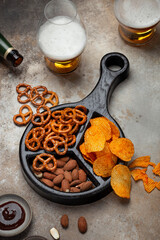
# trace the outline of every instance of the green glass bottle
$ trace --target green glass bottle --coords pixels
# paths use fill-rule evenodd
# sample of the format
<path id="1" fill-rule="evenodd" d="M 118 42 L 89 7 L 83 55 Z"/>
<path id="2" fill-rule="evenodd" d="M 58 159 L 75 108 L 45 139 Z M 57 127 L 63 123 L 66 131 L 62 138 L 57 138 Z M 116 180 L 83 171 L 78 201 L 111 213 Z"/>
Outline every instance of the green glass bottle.
<path id="1" fill-rule="evenodd" d="M 13 47 L 1 33 L 0 34 L 0 56 L 5 60 L 11 63 L 12 65 L 12 66 L 16 67 L 20 65 L 23 60 L 23 56 L 14 48 Z"/>

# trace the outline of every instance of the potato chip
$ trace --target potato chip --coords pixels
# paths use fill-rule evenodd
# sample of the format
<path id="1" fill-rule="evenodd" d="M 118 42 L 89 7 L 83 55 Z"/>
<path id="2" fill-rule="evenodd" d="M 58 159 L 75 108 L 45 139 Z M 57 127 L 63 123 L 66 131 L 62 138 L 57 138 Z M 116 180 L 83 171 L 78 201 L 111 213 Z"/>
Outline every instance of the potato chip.
<path id="1" fill-rule="evenodd" d="M 130 161 L 134 153 L 134 146 L 130 139 L 124 138 L 117 138 L 119 139 L 114 139 L 109 145 L 111 152 L 122 160 L 127 162 Z"/>
<path id="2" fill-rule="evenodd" d="M 154 174 L 160 176 L 160 163 L 158 163 L 154 168 L 153 170 L 152 170 Z"/>
<path id="3" fill-rule="evenodd" d="M 144 180 L 147 181 L 148 179 L 148 177 L 146 173 L 147 168 L 145 169 L 135 169 L 131 171 L 131 174 L 134 180 L 136 181 L 140 180 Z"/>
<path id="4" fill-rule="evenodd" d="M 96 158 L 96 154 L 94 153 L 87 153 L 85 148 L 85 144 L 83 143 L 82 143 L 79 148 L 80 148 L 80 150 L 85 160 L 86 160 L 92 164 L 93 164 L 93 163 Z"/>
<path id="5" fill-rule="evenodd" d="M 146 182 L 147 181 L 143 181 L 144 187 L 146 191 L 146 192 L 151 193 L 149 192 L 153 191 L 156 186 L 156 185 L 155 181 L 148 177 L 148 181 Z"/>
<path id="6" fill-rule="evenodd" d="M 112 170 L 115 165 L 114 161 L 112 159 L 112 155 L 110 154 L 106 154 L 102 156 L 97 158 L 94 162 L 93 165 L 93 169 L 94 173 L 98 176 L 105 177 L 110 177 L 111 175 Z"/>
<path id="7" fill-rule="evenodd" d="M 109 144 L 106 142 L 103 150 L 98 152 L 95 152 L 97 158 L 98 158 L 107 154 L 111 154 L 112 158 L 112 159 L 116 165 L 117 161 L 117 157 L 110 151 Z"/>
<path id="8" fill-rule="evenodd" d="M 116 165 L 113 169 L 111 173 L 111 185 L 115 193 L 120 197 L 129 199 L 130 198 L 131 184 L 131 174 L 127 166 L 123 165 Z"/>
<path id="9" fill-rule="evenodd" d="M 156 182 L 155 185 L 156 183 L 156 187 L 159 191 L 160 189 L 160 182 Z"/>
<path id="10" fill-rule="evenodd" d="M 101 130 L 98 126 L 92 126 L 88 128 L 85 133 L 84 138 L 85 148 L 87 153 L 95 152 L 100 151 L 102 151 L 104 148 L 106 140 L 105 136 Z"/>
<path id="11" fill-rule="evenodd" d="M 116 139 L 120 137 L 120 133 L 119 129 L 113 122 L 108 119 L 107 119 L 110 125 L 111 129 L 111 134 L 112 140 Z"/>
<path id="12" fill-rule="evenodd" d="M 143 157 L 139 157 L 134 160 L 128 167 L 129 167 L 129 169 L 137 167 L 148 167 L 150 160 L 150 156 L 141 156 Z"/>
<path id="13" fill-rule="evenodd" d="M 106 141 L 111 139 L 111 129 L 110 125 L 108 121 L 105 117 L 99 117 L 91 119 L 90 120 L 91 126 L 98 126 L 104 134 L 106 138 Z"/>

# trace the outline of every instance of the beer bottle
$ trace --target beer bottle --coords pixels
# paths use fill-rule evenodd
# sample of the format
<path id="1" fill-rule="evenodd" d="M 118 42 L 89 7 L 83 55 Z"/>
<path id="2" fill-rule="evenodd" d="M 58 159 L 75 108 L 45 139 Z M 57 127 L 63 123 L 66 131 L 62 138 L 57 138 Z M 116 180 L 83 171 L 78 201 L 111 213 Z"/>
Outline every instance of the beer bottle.
<path id="1" fill-rule="evenodd" d="M 23 56 L 14 48 L 13 47 L 1 33 L 0 34 L 0 56 L 5 60 L 11 63 L 12 65 L 12 66 L 16 67 L 20 65 L 23 60 Z"/>

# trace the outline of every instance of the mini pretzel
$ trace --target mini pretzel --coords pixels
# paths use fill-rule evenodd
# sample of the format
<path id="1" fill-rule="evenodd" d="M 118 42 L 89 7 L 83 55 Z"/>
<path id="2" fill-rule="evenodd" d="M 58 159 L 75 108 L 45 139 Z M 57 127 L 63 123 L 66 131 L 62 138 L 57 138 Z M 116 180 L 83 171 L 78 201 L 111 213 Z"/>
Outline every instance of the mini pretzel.
<path id="1" fill-rule="evenodd" d="M 62 113 L 63 111 L 62 110 L 59 110 L 52 112 L 52 118 L 55 119 L 60 119 L 61 115 L 62 117 Z"/>
<path id="2" fill-rule="evenodd" d="M 66 133 L 70 132 L 72 128 L 71 124 L 69 124 L 57 123 L 56 120 L 52 120 L 51 125 L 52 131 L 58 133 Z"/>
<path id="3" fill-rule="evenodd" d="M 85 106 L 81 105 L 78 105 L 74 108 L 77 109 L 86 114 L 87 114 L 87 108 Z"/>
<path id="4" fill-rule="evenodd" d="M 37 108 L 37 113 L 36 113 L 32 116 L 31 121 L 34 125 L 39 126 L 40 126 L 44 125 L 48 123 L 51 117 L 51 112 L 50 108 L 45 105 L 42 105 Z M 40 109 L 43 109 L 47 111 L 40 112 Z M 36 121 L 36 119 L 40 120 L 41 121 Z"/>
<path id="5" fill-rule="evenodd" d="M 79 124 L 74 122 L 71 124 L 72 128 L 71 130 L 68 134 L 70 135 L 77 132 L 79 127 Z"/>
<path id="6" fill-rule="evenodd" d="M 62 113 L 62 114 L 59 119 L 60 119 L 60 122 L 65 124 L 69 124 L 73 122 L 73 118 L 77 117 L 76 116 L 76 114 L 75 109 L 69 108 L 65 108 Z"/>
<path id="7" fill-rule="evenodd" d="M 33 112 L 32 111 L 31 107 L 28 105 L 23 105 L 19 110 L 19 114 L 14 115 L 13 120 L 16 125 L 21 126 L 25 125 L 31 120 Z M 26 109 L 29 110 L 25 113 L 21 112 L 24 110 L 22 109 Z M 22 121 L 18 121 L 18 118 L 22 119 Z"/>
<path id="8" fill-rule="evenodd" d="M 66 154 L 66 153 L 68 149 L 67 143 L 66 142 L 62 137 L 56 136 L 52 136 L 52 137 L 45 139 L 44 143 L 43 145 L 45 150 L 48 151 L 57 151 L 55 152 L 59 155 L 63 155 Z M 64 145 L 64 149 L 63 151 L 59 151 L 58 147 L 60 147 L 58 146 L 63 147 Z"/>
<path id="9" fill-rule="evenodd" d="M 86 114 L 85 114 L 81 111 L 77 109 L 75 109 L 76 113 L 76 116 L 73 120 L 74 122 L 80 125 L 82 125 L 86 122 L 87 118 Z"/>
<path id="10" fill-rule="evenodd" d="M 67 144 L 68 146 L 72 146 L 76 141 L 76 136 L 74 135 L 69 135 L 68 138 Z"/>
<path id="11" fill-rule="evenodd" d="M 44 103 L 46 106 L 48 102 L 49 103 L 51 104 L 51 107 L 53 107 L 57 105 L 58 105 L 59 99 L 58 100 L 58 96 L 55 92 L 51 91 L 48 91 L 47 94 L 43 95 L 44 97 Z M 50 97 L 48 98 L 45 97 L 45 95 L 50 95 Z"/>
<path id="12" fill-rule="evenodd" d="M 46 95 L 48 91 L 46 87 L 42 86 L 38 86 L 31 89 L 31 102 L 34 106 L 38 106 L 43 105 L 44 101 L 45 101 L 44 96 L 45 95 Z M 40 100 L 40 102 L 37 101 Z M 41 92 L 42 90 L 42 94 Z"/>
<path id="13" fill-rule="evenodd" d="M 32 151 L 36 151 L 40 148 L 41 144 L 41 142 L 43 138 L 45 135 L 45 131 L 42 127 L 39 127 L 31 129 L 27 135 L 25 140 L 25 144 L 28 149 Z"/>
<path id="14" fill-rule="evenodd" d="M 57 167 L 57 161 L 53 155 L 47 153 L 43 153 L 38 155 L 37 155 L 33 161 L 33 162 L 32 166 L 34 170 L 39 171 L 41 171 L 45 169 L 49 171 L 55 171 Z M 49 163 L 54 163 L 53 168 L 52 166 L 51 168 Z"/>
<path id="15" fill-rule="evenodd" d="M 27 84 L 23 83 L 19 83 L 21 84 L 17 85 L 16 90 L 18 94 L 17 99 L 20 103 L 26 103 L 30 101 L 31 96 L 29 92 L 31 90 L 31 86 Z M 23 96 L 27 97 L 24 99 L 22 99 Z M 24 90 L 20 90 L 20 88 L 24 88 Z"/>

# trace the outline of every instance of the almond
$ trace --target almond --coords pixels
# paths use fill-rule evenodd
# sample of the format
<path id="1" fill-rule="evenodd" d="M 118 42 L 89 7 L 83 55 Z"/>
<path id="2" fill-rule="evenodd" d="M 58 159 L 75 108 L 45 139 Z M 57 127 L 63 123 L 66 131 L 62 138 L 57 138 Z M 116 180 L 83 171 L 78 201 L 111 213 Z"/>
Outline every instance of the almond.
<path id="1" fill-rule="evenodd" d="M 67 228 L 69 223 L 69 219 L 67 215 L 66 214 L 62 216 L 61 219 L 61 224 L 63 228 Z"/>
<path id="2" fill-rule="evenodd" d="M 78 179 L 73 181 L 70 183 L 71 188 L 72 187 L 80 184 L 82 182 Z"/>
<path id="3" fill-rule="evenodd" d="M 57 175 L 53 180 L 53 182 L 55 185 L 59 185 L 62 181 L 64 177 L 64 175 L 62 174 Z"/>
<path id="4" fill-rule="evenodd" d="M 57 229 L 53 227 L 54 228 L 50 229 L 50 233 L 52 237 L 56 240 L 58 240 L 60 238 L 59 233 Z"/>
<path id="5" fill-rule="evenodd" d="M 70 193 L 71 192 L 75 193 L 80 192 L 80 189 L 76 187 L 71 187 L 70 189 Z"/>
<path id="6" fill-rule="evenodd" d="M 73 180 L 77 180 L 79 178 L 79 174 L 77 169 L 73 169 L 72 174 L 72 178 Z"/>
<path id="7" fill-rule="evenodd" d="M 82 216 L 78 219 L 78 228 L 81 233 L 85 233 L 87 230 L 87 223 L 86 219 Z"/>
<path id="8" fill-rule="evenodd" d="M 58 159 L 65 162 L 68 162 L 69 158 L 68 156 Z"/>
<path id="9" fill-rule="evenodd" d="M 60 174 L 64 174 L 64 170 L 61 168 L 57 168 L 54 172 L 54 174 L 59 175 Z"/>
<path id="10" fill-rule="evenodd" d="M 40 180 L 48 186 L 51 187 L 53 187 L 54 183 L 53 185 L 53 181 L 50 180 L 45 178 L 43 178 Z"/>
<path id="11" fill-rule="evenodd" d="M 64 162 L 66 161 L 58 160 L 57 161 L 57 168 L 63 168 L 66 163 Z"/>
<path id="12" fill-rule="evenodd" d="M 53 189 L 58 190 L 56 191 L 61 191 L 60 187 L 59 187 L 55 185 L 54 187 L 53 185 Z"/>
<path id="13" fill-rule="evenodd" d="M 83 172 L 85 171 L 81 169 L 77 172 L 79 172 L 79 179 L 81 182 L 85 182 L 87 180 L 87 176 L 85 172 Z"/>
<path id="14" fill-rule="evenodd" d="M 65 171 L 64 174 L 64 178 L 68 180 L 70 182 L 72 182 L 72 176 L 71 172 L 67 171 Z"/>
<path id="15" fill-rule="evenodd" d="M 71 160 L 68 161 L 65 165 L 63 169 L 67 171 L 70 171 L 74 169 L 77 165 L 77 164 L 76 160 L 71 159 Z"/>
<path id="16" fill-rule="evenodd" d="M 43 175 L 43 177 L 48 179 L 52 180 L 57 176 L 55 174 L 47 172 L 44 172 Z"/>
<path id="17" fill-rule="evenodd" d="M 67 179 L 63 179 L 61 185 L 62 191 L 65 192 L 69 192 L 70 188 L 70 185 L 68 180 Z"/>
<path id="18" fill-rule="evenodd" d="M 92 182 L 90 181 L 86 181 L 88 182 L 84 182 L 76 186 L 79 188 L 80 188 L 80 190 L 81 192 L 86 191 L 92 188 Z"/>

